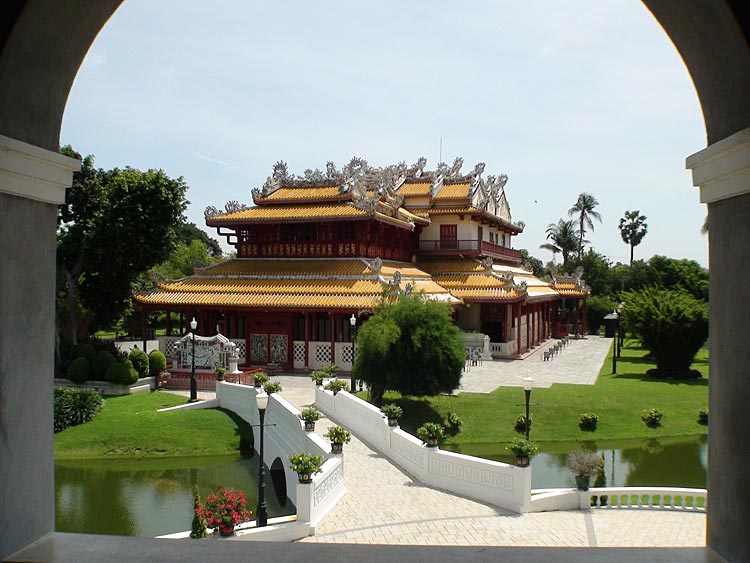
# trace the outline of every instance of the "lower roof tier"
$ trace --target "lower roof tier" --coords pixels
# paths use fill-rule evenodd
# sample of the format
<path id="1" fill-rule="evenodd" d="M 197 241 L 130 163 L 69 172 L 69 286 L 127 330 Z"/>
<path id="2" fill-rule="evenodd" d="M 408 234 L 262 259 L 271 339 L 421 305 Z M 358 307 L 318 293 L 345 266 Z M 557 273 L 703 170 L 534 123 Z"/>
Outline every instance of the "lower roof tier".
<path id="1" fill-rule="evenodd" d="M 483 302 L 512 303 L 521 301 L 534 302 L 559 299 L 561 295 L 550 283 L 540 280 L 521 268 L 496 264 L 490 259 L 481 260 L 467 257 L 447 260 L 425 259 L 414 263 L 361 258 L 355 259 L 275 259 L 241 258 L 229 260 L 209 267 L 196 270 L 194 275 L 175 281 L 157 283 L 154 290 L 136 293 L 132 299 L 143 308 L 153 309 L 198 307 L 333 310 L 371 309 L 377 305 L 384 295 L 423 292 L 427 298 L 457 305 L 468 302 Z M 572 297 L 576 293 L 565 285 L 565 297 Z"/>

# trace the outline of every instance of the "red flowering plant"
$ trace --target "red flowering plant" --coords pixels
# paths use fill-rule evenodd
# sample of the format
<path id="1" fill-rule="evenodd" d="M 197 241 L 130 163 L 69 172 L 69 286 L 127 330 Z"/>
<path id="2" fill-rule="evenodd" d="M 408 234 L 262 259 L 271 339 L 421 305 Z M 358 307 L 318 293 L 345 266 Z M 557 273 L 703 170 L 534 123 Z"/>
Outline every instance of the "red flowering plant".
<path id="1" fill-rule="evenodd" d="M 232 528 L 239 523 L 248 521 L 252 513 L 247 507 L 247 502 L 244 493 L 232 489 L 222 488 L 216 493 L 208 496 L 205 502 L 201 505 L 195 508 L 196 517 L 204 518 L 207 526 L 222 531 Z"/>

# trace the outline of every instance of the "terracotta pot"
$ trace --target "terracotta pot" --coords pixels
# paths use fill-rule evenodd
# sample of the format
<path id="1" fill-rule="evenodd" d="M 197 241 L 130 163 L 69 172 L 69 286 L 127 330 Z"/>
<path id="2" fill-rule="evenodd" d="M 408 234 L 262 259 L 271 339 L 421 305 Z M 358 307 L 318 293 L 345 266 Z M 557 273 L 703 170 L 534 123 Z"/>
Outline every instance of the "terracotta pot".
<path id="1" fill-rule="evenodd" d="M 310 421 L 305 421 L 304 424 L 305 431 L 314 431 L 315 427 L 315 421 L 309 422 Z"/>
<path id="2" fill-rule="evenodd" d="M 343 443 L 332 443 L 331 446 L 331 452 L 335 454 L 339 454 L 343 452 Z"/>

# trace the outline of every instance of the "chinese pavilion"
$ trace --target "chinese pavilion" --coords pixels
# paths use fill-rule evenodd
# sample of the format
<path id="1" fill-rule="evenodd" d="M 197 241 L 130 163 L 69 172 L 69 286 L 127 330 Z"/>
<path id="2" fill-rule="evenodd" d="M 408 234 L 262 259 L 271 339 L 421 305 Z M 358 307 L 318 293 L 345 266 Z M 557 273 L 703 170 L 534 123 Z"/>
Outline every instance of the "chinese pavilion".
<path id="1" fill-rule="evenodd" d="M 345 370 L 351 367 L 353 356 L 352 339 L 356 318 L 373 308 L 384 294 L 422 292 L 429 298 L 454 304 L 456 324 L 464 330 L 489 335 L 493 357 L 516 357 L 550 337 L 569 333 L 569 314 L 575 331 L 585 331 L 578 322 L 579 312 L 590 291 L 578 276 L 541 281 L 521 266 L 521 253 L 512 248 L 511 238 L 523 231 L 523 223 L 513 223 L 504 190 L 507 175 L 483 177 L 484 163 L 461 175 L 462 159 L 457 158 L 451 167 L 441 163 L 435 171 L 426 171 L 424 158 L 411 167 L 401 164 L 377 168 L 356 157 L 339 171 L 330 161 L 324 171 L 307 169 L 302 177 L 290 175 L 284 162 L 277 163 L 262 188 L 252 190 L 253 207 L 230 201 L 222 212 L 211 206 L 205 210 L 206 224 L 216 229 L 236 249 L 237 257 L 207 268 L 198 269 L 188 278 L 156 284 L 156 290 L 134 294 L 134 302 L 145 311 L 179 312 L 179 327 L 172 327 L 167 313 L 167 336 L 163 347 L 169 355 L 173 329 L 184 335 L 190 318 L 197 318 L 200 332 L 212 335 L 214 327 L 237 343 L 243 365 L 263 365 L 272 362 L 294 369 L 317 369 L 334 362 Z M 560 307 L 563 299 L 573 302 L 573 309 Z"/>

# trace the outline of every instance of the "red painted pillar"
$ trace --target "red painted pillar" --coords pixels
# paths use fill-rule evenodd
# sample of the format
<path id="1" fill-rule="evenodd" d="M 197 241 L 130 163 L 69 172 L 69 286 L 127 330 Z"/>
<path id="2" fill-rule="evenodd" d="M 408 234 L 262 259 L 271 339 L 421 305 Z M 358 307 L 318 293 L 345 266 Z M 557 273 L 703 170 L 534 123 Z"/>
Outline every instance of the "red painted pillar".
<path id="1" fill-rule="evenodd" d="M 526 321 L 526 334 L 527 338 L 526 345 L 526 350 L 527 352 L 530 348 L 530 329 L 531 321 L 529 313 L 530 307 L 527 303 L 526 308 L 526 315 L 525 313 Z"/>
<path id="2" fill-rule="evenodd" d="M 520 356 L 521 354 L 521 303 L 519 302 L 514 305 L 516 308 L 516 328 L 517 336 L 516 334 L 517 346 L 517 355 Z"/>

